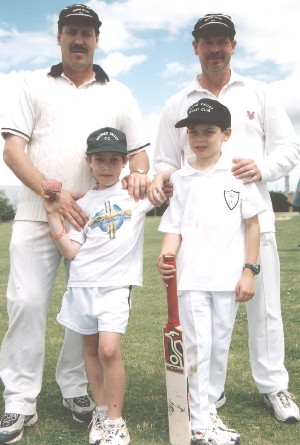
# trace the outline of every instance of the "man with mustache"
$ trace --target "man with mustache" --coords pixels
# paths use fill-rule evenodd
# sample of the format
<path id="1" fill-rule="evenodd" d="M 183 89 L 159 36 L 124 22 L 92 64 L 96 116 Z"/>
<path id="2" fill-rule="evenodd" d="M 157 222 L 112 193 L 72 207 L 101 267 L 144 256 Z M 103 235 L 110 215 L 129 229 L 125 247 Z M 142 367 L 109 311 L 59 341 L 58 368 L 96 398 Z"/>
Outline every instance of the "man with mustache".
<path id="1" fill-rule="evenodd" d="M 143 120 L 136 101 L 127 87 L 117 81 L 111 80 L 101 67 L 93 63 L 95 51 L 98 45 L 101 22 L 96 12 L 85 5 L 76 4 L 65 8 L 59 13 L 57 41 L 61 48 L 62 62 L 53 66 L 49 70 L 34 72 L 25 79 L 10 112 L 3 122 L 2 134 L 5 139 L 4 160 L 24 185 L 19 200 L 11 239 L 10 260 L 11 267 L 7 293 L 9 327 L 2 344 L 0 360 L 0 376 L 4 385 L 5 413 L 0 422 L 0 443 L 12 443 L 21 439 L 24 428 L 33 425 L 37 420 L 36 399 L 41 389 L 44 360 L 44 347 L 47 310 L 57 270 L 62 257 L 51 238 L 42 199 L 44 195 L 42 184 L 46 178 L 54 178 L 62 182 L 63 186 L 60 198 L 62 203 L 61 218 L 66 220 L 77 230 L 84 226 L 88 217 L 75 201 L 81 197 L 94 185 L 94 178 L 85 160 L 86 136 L 97 128 L 111 126 L 126 133 L 130 172 L 126 179 L 128 192 L 135 200 L 143 198 L 149 181 L 146 173 L 149 167 L 146 149 L 149 144 L 145 134 Z M 71 411 L 74 419 L 81 422 L 90 419 L 95 405 L 88 396 L 82 354 L 82 340 L 79 334 L 66 330 L 65 340 L 58 363 L 56 377 L 62 393 L 64 406 Z"/>
<path id="2" fill-rule="evenodd" d="M 201 74 L 197 75 L 191 84 L 168 100 L 161 117 L 154 157 L 154 167 L 155 173 L 174 167 L 179 168 L 182 161 L 191 159 L 193 154 L 189 148 L 186 131 L 174 127 L 177 121 L 184 118 L 189 107 L 194 103 L 205 97 L 218 100 L 229 108 L 232 118 L 232 136 L 224 148 L 222 156 L 227 157 L 233 163 L 232 172 L 235 177 L 242 180 L 246 184 L 256 182 L 268 210 L 259 216 L 261 231 L 260 255 L 261 273 L 256 277 L 256 292 L 254 298 L 246 304 L 249 330 L 249 350 L 253 377 L 265 404 L 272 409 L 276 418 L 281 421 L 289 423 L 299 422 L 299 409 L 293 400 L 293 395 L 288 392 L 288 374 L 284 364 L 284 337 L 280 304 L 280 269 L 275 234 L 275 217 L 266 181 L 273 181 L 288 174 L 300 161 L 300 143 L 285 111 L 271 92 L 266 84 L 243 77 L 235 73 L 230 66 L 231 58 L 235 51 L 236 45 L 234 24 L 229 16 L 221 14 L 208 14 L 198 20 L 193 29 L 193 49 L 200 62 Z M 154 180 L 151 186 L 149 196 L 154 204 L 160 205 L 159 194 L 163 194 L 163 183 Z M 210 384 L 210 398 L 216 402 L 218 407 L 226 402 L 224 393 L 216 393 L 218 375 Z M 224 430 L 224 425 L 218 425 Z"/>

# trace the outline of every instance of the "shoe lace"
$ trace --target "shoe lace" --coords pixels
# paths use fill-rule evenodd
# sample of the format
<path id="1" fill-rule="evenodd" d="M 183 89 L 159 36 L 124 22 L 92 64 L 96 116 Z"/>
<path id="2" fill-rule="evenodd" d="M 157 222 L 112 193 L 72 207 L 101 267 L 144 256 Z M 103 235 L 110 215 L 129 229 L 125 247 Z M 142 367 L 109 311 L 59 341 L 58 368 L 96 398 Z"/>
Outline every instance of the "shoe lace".
<path id="1" fill-rule="evenodd" d="M 73 399 L 73 402 L 77 405 L 81 407 L 88 407 L 90 406 L 90 402 L 88 397 L 86 396 L 81 396 Z"/>
<path id="2" fill-rule="evenodd" d="M 93 428 L 94 429 L 101 430 L 103 427 L 103 423 L 106 417 L 105 414 L 95 411 L 94 410 L 92 419 L 89 425 L 89 427 Z"/>
<path id="3" fill-rule="evenodd" d="M 19 414 L 11 413 L 5 413 L 1 421 L 1 426 L 4 427 L 8 427 L 15 423 L 18 420 Z"/>
<path id="4" fill-rule="evenodd" d="M 211 419 L 215 427 L 225 431 L 229 431 L 231 430 L 222 420 L 216 413 L 215 415 L 211 415 Z"/>
<path id="5" fill-rule="evenodd" d="M 290 394 L 285 392 L 279 392 L 277 395 L 281 402 L 284 407 L 285 408 L 289 408 L 291 406 L 290 401 L 289 399 L 294 397 Z"/>
<path id="6" fill-rule="evenodd" d="M 106 433 L 104 439 L 104 443 L 109 443 L 110 439 L 111 440 L 118 435 L 122 438 L 124 438 L 125 437 L 123 433 L 122 431 L 121 433 L 121 427 L 118 425 L 106 423 Z"/>

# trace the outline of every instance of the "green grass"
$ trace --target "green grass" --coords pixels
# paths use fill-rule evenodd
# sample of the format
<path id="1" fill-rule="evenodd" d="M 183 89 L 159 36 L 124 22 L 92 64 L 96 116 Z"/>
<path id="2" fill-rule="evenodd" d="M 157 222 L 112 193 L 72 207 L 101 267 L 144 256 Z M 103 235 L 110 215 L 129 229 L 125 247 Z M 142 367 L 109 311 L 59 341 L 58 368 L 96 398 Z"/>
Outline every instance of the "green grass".
<path id="1" fill-rule="evenodd" d="M 156 270 L 155 262 L 160 250 L 161 236 L 157 231 L 159 217 L 151 217 L 146 220 L 144 259 L 144 289 L 135 288 L 133 294 L 133 308 L 128 329 L 123 341 L 123 354 L 127 375 L 127 387 L 124 414 L 130 430 L 131 445 L 151 445 L 168 444 L 168 436 L 162 339 L 162 327 L 166 320 L 165 294 Z M 264 406 L 253 382 L 250 370 L 247 347 L 247 326 L 245 308 L 241 305 L 239 311 L 232 340 L 226 389 L 227 403 L 220 411 L 222 419 L 241 433 L 242 445 L 280 445 L 285 444 L 300 445 L 300 425 L 286 425 L 276 421 Z M 55 321 L 64 289 L 63 269 L 57 278 L 48 318 L 46 360 L 42 392 L 38 399 L 39 422 L 33 427 L 26 430 L 21 445 L 80 445 L 87 444 L 87 431 L 86 426 L 74 422 L 62 405 L 60 393 L 55 381 L 55 367 L 63 336 L 63 330 Z M 300 250 L 297 246 L 300 241 L 300 215 L 287 213 L 277 215 L 277 237 L 281 261 L 282 285 L 282 307 L 285 330 L 286 352 L 286 365 L 290 374 L 290 389 L 300 402 L 300 370 L 299 331 L 300 307 L 299 290 Z M 5 294 L 9 265 L 8 247 L 11 230 L 11 224 L 0 224 L 0 270 L 1 274 L 0 291 L 0 340 L 7 329 L 7 319 L 5 307 Z M 0 401 L 2 412 L 4 407 Z"/>

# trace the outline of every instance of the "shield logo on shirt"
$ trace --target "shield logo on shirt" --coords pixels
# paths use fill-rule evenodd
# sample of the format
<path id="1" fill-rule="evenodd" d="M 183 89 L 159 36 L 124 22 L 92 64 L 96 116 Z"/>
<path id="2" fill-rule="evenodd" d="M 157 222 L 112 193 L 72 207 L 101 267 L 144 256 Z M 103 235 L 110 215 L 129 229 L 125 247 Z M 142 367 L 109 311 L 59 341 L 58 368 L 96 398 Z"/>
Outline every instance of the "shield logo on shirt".
<path id="1" fill-rule="evenodd" d="M 236 206 L 238 204 L 239 198 L 239 194 L 241 193 L 232 190 L 228 191 L 225 190 L 224 192 L 224 196 L 226 203 L 230 210 L 233 210 Z"/>

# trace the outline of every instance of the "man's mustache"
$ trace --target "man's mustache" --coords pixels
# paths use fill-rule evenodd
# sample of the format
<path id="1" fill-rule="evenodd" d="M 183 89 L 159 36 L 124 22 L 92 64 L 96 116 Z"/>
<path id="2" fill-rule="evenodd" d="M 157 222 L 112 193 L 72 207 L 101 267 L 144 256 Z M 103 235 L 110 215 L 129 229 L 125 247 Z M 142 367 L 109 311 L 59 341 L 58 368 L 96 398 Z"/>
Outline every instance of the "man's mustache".
<path id="1" fill-rule="evenodd" d="M 81 45 L 74 44 L 70 47 L 71 51 L 76 51 L 87 52 L 87 50 L 85 46 Z"/>
<path id="2" fill-rule="evenodd" d="M 223 57 L 222 56 L 221 53 L 213 53 L 209 54 L 207 58 L 213 60 L 219 59 Z"/>

